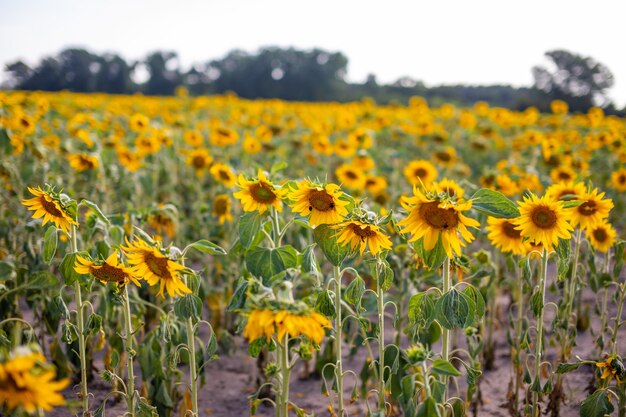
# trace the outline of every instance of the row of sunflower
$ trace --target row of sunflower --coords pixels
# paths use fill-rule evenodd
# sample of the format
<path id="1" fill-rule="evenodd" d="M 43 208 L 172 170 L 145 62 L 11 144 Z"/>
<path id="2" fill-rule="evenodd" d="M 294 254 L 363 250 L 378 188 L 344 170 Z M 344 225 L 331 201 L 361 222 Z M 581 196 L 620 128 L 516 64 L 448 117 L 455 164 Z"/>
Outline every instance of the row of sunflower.
<path id="1" fill-rule="evenodd" d="M 618 336 L 626 290 L 620 276 L 624 248 L 608 218 L 620 227 L 621 193 L 626 187 L 623 150 L 624 122 L 595 109 L 584 115 L 569 115 L 558 102 L 552 114 L 491 108 L 483 102 L 468 110 L 446 105 L 434 109 L 417 97 L 406 106 L 377 106 L 369 101 L 344 105 L 246 101 L 231 97 L 154 99 L 150 98 L 9 93 L 2 96 L 1 167 L 7 198 L 1 209 L 10 233 L 3 233 L 1 266 L 7 291 L 2 295 L 2 366 L 17 368 L 27 355 L 38 358 L 30 376 L 49 382 L 56 378 L 45 358 L 55 363 L 59 379 L 38 404 L 26 379 L 0 372 L 2 392 L 24 391 L 25 401 L 3 399 L 6 409 L 35 412 L 63 402 L 57 393 L 75 377 L 75 410 L 104 414 L 111 398 L 124 399 L 130 415 L 199 415 L 198 403 L 210 360 L 238 343 L 235 334 L 242 333 L 260 368 L 250 412 L 263 412 L 269 403 L 279 416 L 311 413 L 292 403 L 289 389 L 292 370 L 300 363 L 322 378 L 322 391 L 329 395 L 328 410 L 337 415 L 458 415 L 481 408 L 481 374 L 493 368 L 497 331 L 503 322 L 497 301 L 509 296 L 507 339 L 511 349 L 511 381 L 506 403 L 512 415 L 537 415 L 546 408 L 557 416 L 567 395 L 563 374 L 590 365 L 598 368 L 595 390 L 580 405 L 587 415 L 600 415 L 626 406 Z M 34 211 L 32 222 L 16 216 L 24 185 L 43 178 L 63 184 L 69 195 L 88 196 L 77 201 L 51 187 L 33 189 L 23 204 Z M 595 361 L 578 359 L 572 346 L 581 330 L 593 333 Z M 95 366 L 112 389 L 105 398 L 92 399 L 89 382 Z M 363 369 L 347 369 L 345 358 L 364 348 Z M 452 395 L 455 379 L 465 373 L 467 388 Z M 610 187 L 610 199 L 587 180 Z M 248 177 L 250 164 L 270 168 Z M 327 181 L 288 179 L 328 175 Z M 39 221 L 52 224 L 40 239 Z M 174 244 L 182 240 L 195 242 L 181 249 Z M 556 307 L 554 316 L 543 314 L 547 306 Z M 586 293 L 593 293 L 594 316 Z M 65 161 L 78 172 L 67 175 Z M 231 211 L 243 211 L 236 223 Z"/>

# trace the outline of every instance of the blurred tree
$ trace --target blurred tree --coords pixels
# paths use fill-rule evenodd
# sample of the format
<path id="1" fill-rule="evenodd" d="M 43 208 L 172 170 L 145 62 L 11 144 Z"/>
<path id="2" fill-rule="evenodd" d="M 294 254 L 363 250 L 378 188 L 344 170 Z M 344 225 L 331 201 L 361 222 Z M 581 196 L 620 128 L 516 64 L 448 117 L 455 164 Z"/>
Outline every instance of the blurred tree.
<path id="1" fill-rule="evenodd" d="M 177 86 L 182 85 L 182 76 L 179 69 L 177 53 L 173 52 L 157 51 L 148 55 L 144 61 L 150 76 L 144 87 L 144 93 L 152 95 L 173 95 Z"/>
<path id="2" fill-rule="evenodd" d="M 546 51 L 546 56 L 554 66 L 551 70 L 543 66 L 536 66 L 532 69 L 535 87 L 548 94 L 551 99 L 559 99 L 567 101 L 572 111 L 585 111 L 594 105 L 607 106 L 610 102 L 607 96 L 607 91 L 614 83 L 613 73 L 604 65 L 590 57 L 586 57 L 563 50 Z"/>

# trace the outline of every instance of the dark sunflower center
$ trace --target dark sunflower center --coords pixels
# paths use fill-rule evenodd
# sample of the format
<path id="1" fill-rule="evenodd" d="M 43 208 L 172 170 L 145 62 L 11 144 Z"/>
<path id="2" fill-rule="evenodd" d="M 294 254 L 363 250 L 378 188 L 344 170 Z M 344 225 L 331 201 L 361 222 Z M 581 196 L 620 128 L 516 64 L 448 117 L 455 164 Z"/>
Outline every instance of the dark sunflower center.
<path id="1" fill-rule="evenodd" d="M 46 212 L 55 217 L 63 217 L 63 213 L 59 210 L 54 202 L 48 201 L 46 199 L 42 197 L 40 200 L 41 205 L 42 205 Z"/>
<path id="2" fill-rule="evenodd" d="M 116 282 L 120 283 L 126 281 L 126 273 L 121 269 L 110 265 L 105 263 L 102 267 L 97 269 L 92 267 L 90 269 L 91 274 L 97 279 L 101 281 L 108 282 Z"/>
<path id="3" fill-rule="evenodd" d="M 422 204 L 419 210 L 421 218 L 425 220 L 428 225 L 436 229 L 446 230 L 455 228 L 459 222 L 458 213 L 452 208 L 442 208 L 438 207 L 439 203 L 435 201 Z"/>
<path id="4" fill-rule="evenodd" d="M 558 174 L 558 178 L 564 180 L 568 180 L 572 178 L 570 174 L 571 173 L 569 173 L 565 171 L 560 171 Z"/>
<path id="5" fill-rule="evenodd" d="M 515 225 L 510 222 L 507 221 L 502 224 L 502 230 L 505 235 L 510 238 L 515 239 L 521 239 L 521 232 L 518 230 L 516 230 L 516 225 Z"/>
<path id="6" fill-rule="evenodd" d="M 253 199 L 258 202 L 265 204 L 269 204 L 273 203 L 276 199 L 276 195 L 273 190 L 271 186 L 263 182 L 259 182 L 250 186 L 250 193 Z"/>
<path id="7" fill-rule="evenodd" d="M 171 275 L 168 268 L 167 262 L 167 258 L 155 256 L 152 252 L 144 254 L 144 260 L 146 264 L 152 273 L 158 276 L 159 278 L 170 279 Z"/>
<path id="8" fill-rule="evenodd" d="M 626 182 L 626 175 L 623 175 L 623 174 L 618 177 L 618 181 L 621 185 L 622 184 Z"/>
<path id="9" fill-rule="evenodd" d="M 205 158 L 201 156 L 197 155 L 199 156 L 194 156 L 192 160 L 192 163 L 195 168 L 203 168 L 205 165 Z"/>
<path id="10" fill-rule="evenodd" d="M 30 126 L 30 121 L 28 119 L 22 118 L 20 121 L 21 125 L 25 128 L 31 127 Z"/>
<path id="11" fill-rule="evenodd" d="M 324 212 L 329 211 L 335 209 L 335 204 L 333 196 L 329 195 L 325 190 L 311 190 L 308 195 L 309 205 L 310 203 L 309 210 L 311 211 L 314 209 Z"/>
<path id="12" fill-rule="evenodd" d="M 224 170 L 220 170 L 219 172 L 219 176 L 221 179 L 226 181 L 230 180 L 230 175 L 228 171 Z"/>
<path id="13" fill-rule="evenodd" d="M 376 232 L 371 229 L 369 225 L 364 228 L 356 224 L 350 224 L 350 229 L 353 233 L 359 237 L 361 241 L 365 241 L 365 239 L 373 237 L 377 236 Z"/>
<path id="14" fill-rule="evenodd" d="M 219 135 L 228 137 L 229 135 L 230 137 L 230 133 L 229 131 L 225 129 L 219 128 L 217 131 Z"/>
<path id="15" fill-rule="evenodd" d="M 366 182 L 366 186 L 373 186 L 377 184 L 376 180 L 372 179 L 367 179 Z"/>
<path id="16" fill-rule="evenodd" d="M 532 222 L 539 228 L 544 229 L 551 229 L 556 225 L 557 221 L 557 216 L 555 212 L 549 208 L 544 206 L 539 206 L 534 209 L 531 215 Z"/>
<path id="17" fill-rule="evenodd" d="M 346 171 L 345 173 L 346 177 L 347 177 L 352 180 L 356 180 L 358 177 L 355 172 L 351 171 Z"/>
<path id="18" fill-rule="evenodd" d="M 578 207 L 578 211 L 581 215 L 586 216 L 590 216 L 594 214 L 597 210 L 597 205 L 595 201 L 586 201 Z"/>
<path id="19" fill-rule="evenodd" d="M 605 229 L 601 228 L 596 228 L 598 229 L 593 230 L 592 234 L 597 241 L 601 243 L 604 242 L 608 239 L 608 235 Z"/>
<path id="20" fill-rule="evenodd" d="M 82 165 L 88 168 L 93 168 L 94 166 L 93 162 L 89 159 L 82 156 L 80 160 Z"/>
<path id="21" fill-rule="evenodd" d="M 419 178 L 424 178 L 428 173 L 426 169 L 422 168 L 418 168 L 414 171 L 414 175 Z"/>
<path id="22" fill-rule="evenodd" d="M 226 199 L 224 198 L 219 198 L 221 199 L 216 199 L 214 206 L 214 212 L 219 215 L 221 215 L 225 214 L 228 210 L 228 203 Z"/>
<path id="23" fill-rule="evenodd" d="M 449 162 L 452 158 L 450 154 L 446 152 L 439 152 L 434 155 L 439 159 L 439 160 L 445 162 Z"/>

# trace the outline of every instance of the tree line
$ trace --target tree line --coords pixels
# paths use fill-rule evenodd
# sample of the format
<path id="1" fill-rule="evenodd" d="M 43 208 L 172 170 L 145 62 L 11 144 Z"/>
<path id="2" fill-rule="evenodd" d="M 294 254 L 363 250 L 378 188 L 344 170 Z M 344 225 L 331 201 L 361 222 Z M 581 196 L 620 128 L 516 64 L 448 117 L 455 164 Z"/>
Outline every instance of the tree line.
<path id="1" fill-rule="evenodd" d="M 181 66 L 177 54 L 171 51 L 156 51 L 139 60 L 129 62 L 116 53 L 97 54 L 84 49 L 74 48 L 65 49 L 56 55 L 43 58 L 33 68 L 20 60 L 5 65 L 8 78 L 4 88 L 27 90 L 90 92 L 100 92 L 116 94 L 174 95 L 178 86 L 185 86 L 191 95 L 220 94 L 231 91 L 244 98 L 275 98 L 297 101 L 351 101 L 369 97 L 380 103 L 406 103 L 410 97 L 419 95 L 436 104 L 445 101 L 465 105 L 484 100 L 496 106 L 518 109 L 534 106 L 547 111 L 551 100 L 560 99 L 568 102 L 572 111 L 585 111 L 592 106 L 599 105 L 609 113 L 622 114 L 626 109 L 618 111 L 608 98 L 607 93 L 614 83 L 614 76 L 607 67 L 591 58 L 563 50 L 548 51 L 546 55 L 551 67 L 537 66 L 531 69 L 535 80 L 532 87 L 517 88 L 507 85 L 472 86 L 468 85 L 451 85 L 428 87 L 418 80 L 404 76 L 389 84 L 379 84 L 373 74 L 363 83 L 346 82 L 348 59 L 342 52 L 331 52 L 320 49 L 304 50 L 289 48 L 265 47 L 255 53 L 233 50 L 221 58 L 194 65 L 185 71 Z"/>

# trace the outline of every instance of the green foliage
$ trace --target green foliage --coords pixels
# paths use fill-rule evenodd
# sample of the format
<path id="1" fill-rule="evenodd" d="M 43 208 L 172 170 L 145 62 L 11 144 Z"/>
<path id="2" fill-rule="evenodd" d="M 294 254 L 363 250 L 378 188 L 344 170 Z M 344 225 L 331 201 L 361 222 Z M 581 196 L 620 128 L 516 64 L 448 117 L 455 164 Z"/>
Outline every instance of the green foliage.
<path id="1" fill-rule="evenodd" d="M 493 190 L 482 188 L 475 192 L 471 198 L 472 202 L 472 208 L 484 214 L 497 218 L 507 218 L 509 219 L 519 217 L 520 215 L 519 211 L 514 203 L 501 193 Z"/>
<path id="2" fill-rule="evenodd" d="M 315 241 L 322 251 L 328 261 L 335 266 L 341 266 L 342 262 L 348 255 L 350 251 L 350 247 L 339 244 L 336 237 L 337 231 L 332 229 L 329 225 L 322 224 L 315 228 L 313 234 Z"/>

